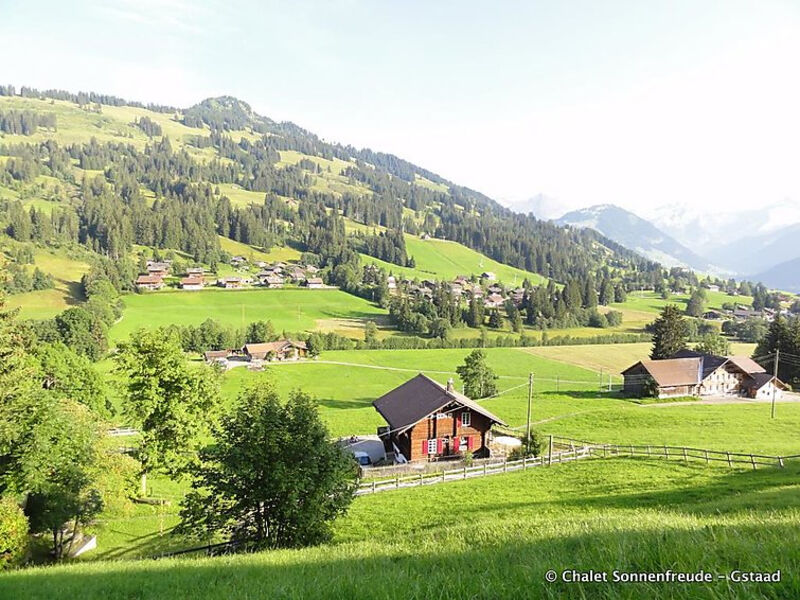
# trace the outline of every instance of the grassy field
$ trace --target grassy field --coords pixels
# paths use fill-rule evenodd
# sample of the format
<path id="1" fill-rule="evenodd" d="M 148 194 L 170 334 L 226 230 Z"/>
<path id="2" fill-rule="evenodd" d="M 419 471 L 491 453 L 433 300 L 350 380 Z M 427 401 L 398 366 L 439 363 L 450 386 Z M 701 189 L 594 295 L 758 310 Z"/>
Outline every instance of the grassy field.
<path id="1" fill-rule="evenodd" d="M 408 255 L 414 257 L 416 267 L 411 269 L 384 262 L 366 255 L 362 255 L 363 261 L 378 264 L 394 274 L 423 279 L 452 279 L 459 275 L 479 275 L 485 271 L 494 272 L 500 281 L 507 285 L 520 285 L 526 277 L 533 283 L 540 283 L 545 280 L 542 276 L 499 263 L 475 251 L 455 242 L 433 239 L 423 240 L 418 237 L 406 234 L 406 246 Z"/>
<path id="2" fill-rule="evenodd" d="M 648 342 L 640 343 L 569 346 L 532 347 L 525 350 L 532 354 L 596 371 L 602 370 L 616 375 L 639 360 L 649 357 L 652 345 Z M 756 345 L 744 343 L 733 343 L 732 348 L 732 355 L 752 355 Z"/>
<path id="3" fill-rule="evenodd" d="M 289 246 L 276 246 L 271 248 L 269 252 L 264 252 L 252 246 L 225 237 L 219 236 L 219 240 L 221 249 L 233 255 L 239 255 L 248 259 L 251 263 L 255 261 L 274 262 L 281 261 L 285 262 L 294 261 L 299 261 L 301 254 L 298 250 Z"/>
<path id="4" fill-rule="evenodd" d="M 226 325 L 241 326 L 257 320 L 271 320 L 276 331 L 299 332 L 316 329 L 349 333 L 362 330 L 365 320 L 385 321 L 387 312 L 367 301 L 337 290 L 284 289 L 278 290 L 253 289 L 235 290 L 209 289 L 201 291 L 171 291 L 128 295 L 124 297 L 125 307 L 123 318 L 109 330 L 112 341 L 122 340 L 139 328 L 153 328 L 170 324 L 185 325 L 197 325 L 210 317 Z"/>
<path id="5" fill-rule="evenodd" d="M 600 389 L 600 372 L 536 355 L 524 348 L 488 348 L 487 361 L 500 377 L 498 382 L 499 396 L 481 401 L 485 406 L 513 427 L 525 425 L 527 406 L 527 375 L 534 372 L 534 393 L 532 419 L 536 429 L 544 435 L 552 434 L 598 442 L 691 445 L 712 449 L 787 455 L 800 451 L 800 444 L 794 432 L 800 429 L 800 403 L 779 403 L 777 419 L 771 420 L 769 404 L 675 405 L 640 405 Z M 272 377 L 282 393 L 301 388 L 318 398 L 321 414 L 334 435 L 371 434 L 383 423 L 371 405 L 371 401 L 422 371 L 442 383 L 452 376 L 458 386 L 462 384 L 454 371 L 470 350 L 441 350 L 361 351 L 324 352 L 319 360 L 272 365 L 265 373 L 254 373 L 242 368 L 232 369 L 225 376 L 222 389 L 226 398 L 233 399 L 242 387 L 262 377 Z M 602 379 L 606 390 L 609 370 L 605 370 Z"/>
<path id="6" fill-rule="evenodd" d="M 649 313 L 659 313 L 667 304 L 675 304 L 684 309 L 688 303 L 689 295 L 685 294 L 673 294 L 667 299 L 663 299 L 658 293 L 645 291 L 646 292 L 632 292 L 628 294 L 626 302 L 610 305 L 616 309 Z M 713 309 L 720 310 L 724 303 L 751 305 L 752 297 L 742 296 L 733 296 L 720 292 L 707 291 L 706 309 Z"/>
<path id="7" fill-rule="evenodd" d="M 21 318 L 43 319 L 50 318 L 83 300 L 80 282 L 82 275 L 88 271 L 90 265 L 82 260 L 70 257 L 64 250 L 60 250 L 37 248 L 34 254 L 34 265 L 30 268 L 37 267 L 54 278 L 55 287 L 51 289 L 12 295 L 7 297 L 7 304 L 9 308 L 19 308 Z"/>
<path id="8" fill-rule="evenodd" d="M 0 574 L 0 587 L 6 597 L 22 600 L 59 597 L 176 599 L 299 598 L 507 598 L 517 597 L 637 599 L 641 598 L 722 599 L 792 598 L 800 595 L 800 555 L 789 550 L 800 546 L 800 470 L 796 467 L 749 472 L 663 462 L 611 459 L 561 465 L 418 489 L 402 490 L 357 498 L 348 515 L 336 524 L 333 542 L 319 547 L 224 557 L 102 562 L 26 570 Z M 782 571 L 781 583 L 739 584 L 717 579 L 711 584 L 620 583 L 546 583 L 545 573 L 548 569 L 611 572 L 707 571 L 717 575 L 735 570 Z M 143 550 L 153 534 L 138 539 Z"/>

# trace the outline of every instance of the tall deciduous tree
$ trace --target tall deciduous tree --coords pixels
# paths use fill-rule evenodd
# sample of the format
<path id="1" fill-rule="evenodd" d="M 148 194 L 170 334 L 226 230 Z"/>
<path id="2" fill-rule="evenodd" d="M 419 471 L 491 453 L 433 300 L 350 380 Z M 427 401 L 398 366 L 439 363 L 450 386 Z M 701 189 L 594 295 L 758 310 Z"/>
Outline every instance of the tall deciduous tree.
<path id="1" fill-rule="evenodd" d="M 307 394 L 295 392 L 285 404 L 268 382 L 260 382 L 242 392 L 234 410 L 224 417 L 214 433 L 214 444 L 201 451 L 199 464 L 194 470 L 193 491 L 187 495 L 181 514 L 182 520 L 177 531 L 202 538 L 220 534 L 251 548 L 272 548 L 305 546 L 323 542 L 330 538 L 332 521 L 346 511 L 354 495 L 357 468 L 353 460 L 332 440 L 319 416 L 316 404 Z"/>
<path id="2" fill-rule="evenodd" d="M 667 305 L 662 311 L 660 316 L 653 322 L 653 345 L 650 357 L 654 360 L 668 358 L 677 352 L 686 348 L 689 334 L 688 326 L 680 311 L 676 305 Z"/>
<path id="3" fill-rule="evenodd" d="M 142 330 L 135 333 L 129 342 L 122 344 L 116 357 L 118 372 L 125 376 L 127 382 L 123 410 L 132 425 L 140 429 L 142 437 L 139 456 L 142 467 L 142 493 L 146 495 L 146 474 L 159 468 L 173 473 L 186 465 L 192 452 L 198 448 L 200 434 L 207 429 L 218 405 L 219 387 L 216 373 L 210 368 L 189 366 L 181 350 L 180 341 L 174 332 L 159 329 L 147 332 Z"/>
<path id="4" fill-rule="evenodd" d="M 494 372 L 486 363 L 486 353 L 480 349 L 476 349 L 466 357 L 463 365 L 458 366 L 456 370 L 460 377 L 464 385 L 464 391 L 465 395 L 471 398 L 476 399 L 487 397 L 495 394 L 497 390 L 496 383 L 497 376 Z"/>

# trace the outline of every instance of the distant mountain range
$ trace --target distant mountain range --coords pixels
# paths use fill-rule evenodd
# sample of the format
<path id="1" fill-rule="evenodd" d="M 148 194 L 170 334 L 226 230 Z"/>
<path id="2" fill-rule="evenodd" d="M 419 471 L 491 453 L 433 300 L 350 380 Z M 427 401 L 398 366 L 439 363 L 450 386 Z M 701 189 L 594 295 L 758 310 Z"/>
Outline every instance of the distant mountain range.
<path id="1" fill-rule="evenodd" d="M 614 205 L 605 204 L 568 212 L 555 221 L 559 224 L 582 228 L 594 229 L 609 238 L 638 253 L 667 267 L 680 266 L 704 272 L 720 273 L 722 270 L 646 220 L 629 211 Z"/>

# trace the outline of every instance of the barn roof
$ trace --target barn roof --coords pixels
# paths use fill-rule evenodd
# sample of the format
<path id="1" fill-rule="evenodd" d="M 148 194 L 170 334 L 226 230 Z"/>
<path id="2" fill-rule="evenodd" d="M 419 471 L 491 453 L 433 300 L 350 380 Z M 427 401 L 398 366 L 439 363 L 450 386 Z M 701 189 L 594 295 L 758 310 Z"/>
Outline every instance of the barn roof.
<path id="1" fill-rule="evenodd" d="M 767 371 L 752 359 L 746 356 L 735 356 L 728 359 L 745 372 L 749 374 L 764 373 Z"/>
<path id="2" fill-rule="evenodd" d="M 643 360 L 623 371 L 623 376 L 640 365 L 649 373 L 660 387 L 669 387 L 691 385 L 697 385 L 700 381 L 700 374 L 702 370 L 702 357 L 678 358 L 656 360 Z"/>
<path id="3" fill-rule="evenodd" d="M 374 401 L 373 405 L 393 430 L 405 430 L 435 412 L 447 405 L 454 402 L 470 409 L 501 425 L 506 425 L 503 421 L 469 398 L 446 387 L 421 373 Z"/>
<path id="4" fill-rule="evenodd" d="M 787 385 L 772 375 L 766 372 L 751 373 L 745 381 L 745 385 L 749 388 L 755 390 L 759 390 L 769 383 L 774 382 L 777 387 L 781 389 L 788 389 Z"/>

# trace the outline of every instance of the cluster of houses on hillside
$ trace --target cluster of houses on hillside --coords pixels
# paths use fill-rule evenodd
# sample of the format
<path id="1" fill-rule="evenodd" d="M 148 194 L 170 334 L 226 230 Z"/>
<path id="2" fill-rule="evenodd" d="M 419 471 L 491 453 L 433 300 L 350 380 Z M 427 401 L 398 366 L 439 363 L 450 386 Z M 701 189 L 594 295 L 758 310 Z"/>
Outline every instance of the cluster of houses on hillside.
<path id="1" fill-rule="evenodd" d="M 318 275 L 319 269 L 312 265 L 289 264 L 282 262 L 268 263 L 260 261 L 253 264 L 259 270 L 255 275 L 251 275 L 241 266 L 248 263 L 244 257 L 233 257 L 231 264 L 239 268 L 242 274 L 237 275 L 209 278 L 203 267 L 190 267 L 176 282 L 182 290 L 201 290 L 208 286 L 214 286 L 226 289 L 238 289 L 255 286 L 271 288 L 281 288 L 286 284 L 306 287 L 310 289 L 318 289 L 327 287 Z M 136 287 L 141 290 L 158 290 L 164 288 L 172 266 L 170 261 L 152 261 L 147 261 L 147 273 L 139 275 L 135 282 Z"/>
<path id="2" fill-rule="evenodd" d="M 792 313 L 787 309 L 782 309 L 778 310 L 770 308 L 764 308 L 761 310 L 753 310 L 751 307 L 743 305 L 737 305 L 733 310 L 709 310 L 702 315 L 704 319 L 711 320 L 725 320 L 744 321 L 755 318 L 765 320 L 771 322 L 779 315 L 787 316 Z"/>
<path id="3" fill-rule="evenodd" d="M 503 307 L 507 301 L 511 301 L 515 306 L 521 306 L 524 296 L 524 288 L 518 287 L 509 289 L 498 283 L 490 283 L 486 288 L 478 281 L 474 281 L 467 276 L 461 275 L 448 282 L 449 288 L 454 301 L 461 299 L 482 298 L 484 306 L 491 309 Z M 402 288 L 411 296 L 421 298 L 432 298 L 437 282 L 429 279 L 418 281 L 407 279 L 398 279 L 390 275 L 387 279 L 389 291 L 393 294 L 399 294 Z M 493 272 L 485 272 L 481 274 L 480 280 L 484 282 L 493 282 L 497 279 Z"/>
<path id="4" fill-rule="evenodd" d="M 752 359 L 744 356 L 723 357 L 684 349 L 667 359 L 639 361 L 621 373 L 624 379 L 624 393 L 635 397 L 652 396 L 659 398 L 690 396 L 706 397 L 713 396 L 763 399 L 780 398 L 788 386 Z"/>

